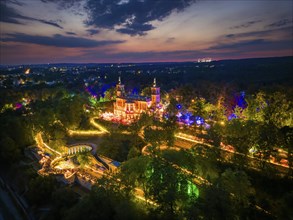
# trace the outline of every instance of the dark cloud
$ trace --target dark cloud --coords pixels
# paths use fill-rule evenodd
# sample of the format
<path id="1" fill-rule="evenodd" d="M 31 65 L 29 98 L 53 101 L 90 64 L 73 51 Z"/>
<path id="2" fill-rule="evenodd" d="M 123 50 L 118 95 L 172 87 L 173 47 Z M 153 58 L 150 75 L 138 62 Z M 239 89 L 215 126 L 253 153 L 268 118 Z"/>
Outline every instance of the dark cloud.
<path id="1" fill-rule="evenodd" d="M 215 46 L 210 47 L 209 49 L 215 50 L 214 49 L 220 50 L 219 49 L 221 50 L 224 49 L 236 49 L 249 46 L 253 46 L 261 44 L 265 42 L 265 40 L 263 39 L 257 39 L 253 40 L 248 40 L 236 42 L 223 44 L 219 44 Z"/>
<path id="2" fill-rule="evenodd" d="M 272 23 L 266 26 L 269 27 L 274 27 L 272 28 L 276 27 L 280 27 L 284 26 L 288 24 L 291 24 L 292 22 L 292 20 L 287 19 L 284 19 L 280 20 L 276 22 Z"/>
<path id="3" fill-rule="evenodd" d="M 132 36 L 137 35 L 145 35 L 147 31 L 154 29 L 155 27 L 150 24 L 145 24 L 131 23 L 133 24 L 129 24 L 125 25 L 125 28 L 122 28 L 116 29 L 117 32 L 130 35 Z"/>
<path id="4" fill-rule="evenodd" d="M 91 35 L 94 35 L 99 33 L 100 31 L 96 29 L 89 29 L 85 30 Z"/>
<path id="5" fill-rule="evenodd" d="M 174 42 L 176 38 L 174 37 L 168 37 L 170 38 L 166 38 L 168 39 L 164 42 L 169 43 L 173 43 Z"/>
<path id="6" fill-rule="evenodd" d="M 71 35 L 76 35 L 76 33 L 72 32 L 66 32 L 66 34 Z"/>
<path id="7" fill-rule="evenodd" d="M 66 9 L 71 8 L 75 6 L 80 4 L 81 0 L 41 0 L 42 2 L 47 3 L 54 3 L 59 5 L 59 9 Z"/>
<path id="8" fill-rule="evenodd" d="M 288 45 L 292 44 L 291 40 L 284 40 L 274 41 L 262 39 L 257 39 L 253 40 L 246 40 L 230 43 L 219 44 L 211 47 L 207 50 L 219 51 L 226 50 L 238 51 L 240 53 L 251 51 L 268 51 L 277 50 L 288 49 Z"/>
<path id="9" fill-rule="evenodd" d="M 168 16 L 173 12 L 177 12 L 181 11 L 196 1 L 194 0 L 172 0 L 168 1 L 164 0 L 131 0 L 127 1 L 115 0 L 88 0 L 86 9 L 87 9 L 89 16 L 88 20 L 86 22 L 87 25 L 92 25 L 100 28 L 115 29 L 119 32 L 131 35 L 143 35 L 148 31 L 156 28 L 149 23 L 156 20 L 162 20 Z"/>
<path id="10" fill-rule="evenodd" d="M 3 22 L 17 24 L 24 24 L 18 20 L 23 20 L 36 21 L 45 24 L 53 26 L 58 28 L 62 29 L 64 28 L 54 21 L 51 20 L 49 21 L 43 19 L 39 19 L 21 15 L 21 14 L 17 12 L 14 8 L 10 7 L 9 8 L 5 2 L 0 2 L 0 22 Z M 16 1 L 13 3 L 16 4 Z"/>
<path id="11" fill-rule="evenodd" d="M 229 34 L 224 36 L 227 38 L 231 38 L 235 37 L 235 34 Z"/>
<path id="12" fill-rule="evenodd" d="M 22 24 L 16 19 L 25 19 L 26 17 L 21 15 L 14 9 L 10 7 L 9 6 L 8 8 L 6 3 L 1 1 L 0 4 L 0 22 L 4 22 L 18 24 Z"/>
<path id="13" fill-rule="evenodd" d="M 291 26 L 289 27 L 285 27 L 276 29 L 272 29 L 259 31 L 246 32 L 234 34 L 229 34 L 225 35 L 225 38 L 237 38 L 254 37 L 261 38 L 266 37 L 272 35 L 272 36 L 275 35 L 281 34 L 285 37 L 292 39 L 292 33 L 293 27 Z"/>
<path id="14" fill-rule="evenodd" d="M 48 21 L 41 19 L 31 18 L 27 18 L 28 20 L 37 21 L 41 23 L 50 25 L 58 28 L 62 29 L 64 28 L 57 23 L 53 21 Z"/>
<path id="15" fill-rule="evenodd" d="M 17 0 L 5 0 L 9 3 L 14 4 L 18 6 L 24 6 L 25 4 L 24 3 Z"/>
<path id="16" fill-rule="evenodd" d="M 74 15 L 78 16 L 82 16 L 83 14 L 83 8 L 84 10 L 83 4 L 88 0 L 41 0 L 42 2 L 47 3 L 52 3 L 56 4 L 58 9 L 62 11 L 67 10 L 67 11 L 70 10 Z"/>
<path id="17" fill-rule="evenodd" d="M 0 39 L 4 42 L 14 42 L 29 43 L 48 46 L 62 47 L 71 48 L 85 47 L 86 48 L 103 46 L 113 44 L 123 43 L 125 41 L 118 41 L 120 40 L 113 41 L 109 40 L 105 41 L 98 41 L 84 38 L 74 37 L 70 37 L 57 34 L 51 37 L 45 36 L 34 36 L 21 33 L 17 33 L 13 34 L 8 34 L 8 37 Z"/>
<path id="18" fill-rule="evenodd" d="M 257 23 L 261 22 L 261 20 L 256 20 L 252 21 L 249 21 L 239 25 L 231 27 L 230 29 L 240 29 L 249 27 Z"/>

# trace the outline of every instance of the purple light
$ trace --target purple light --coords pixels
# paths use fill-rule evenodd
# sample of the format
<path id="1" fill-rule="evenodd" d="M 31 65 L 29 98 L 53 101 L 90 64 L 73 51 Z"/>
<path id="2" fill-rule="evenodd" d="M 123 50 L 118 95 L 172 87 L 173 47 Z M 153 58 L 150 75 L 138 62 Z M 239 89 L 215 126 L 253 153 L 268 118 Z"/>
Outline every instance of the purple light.
<path id="1" fill-rule="evenodd" d="M 24 106 L 20 103 L 16 103 L 15 105 L 15 109 L 19 109 L 23 107 Z"/>

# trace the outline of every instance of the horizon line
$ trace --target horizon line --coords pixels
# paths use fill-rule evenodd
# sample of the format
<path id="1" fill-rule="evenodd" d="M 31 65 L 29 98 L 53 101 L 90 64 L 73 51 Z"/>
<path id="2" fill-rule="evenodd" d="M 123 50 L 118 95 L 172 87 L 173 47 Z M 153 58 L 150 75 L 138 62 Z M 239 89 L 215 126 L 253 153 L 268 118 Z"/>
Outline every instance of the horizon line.
<path id="1" fill-rule="evenodd" d="M 72 64 L 76 64 L 80 65 L 91 64 L 99 65 L 112 64 L 151 64 L 170 63 L 208 63 L 210 62 L 197 62 L 198 59 L 203 59 L 201 58 L 197 58 L 197 60 L 191 61 L 162 61 L 138 62 L 109 62 L 99 63 L 91 62 L 85 63 L 87 62 L 79 63 L 58 62 L 56 63 L 43 63 L 25 64 L 0 64 L 0 66 L 19 66 L 24 65 L 22 66 L 39 65 L 49 65 L 68 64 L 66 65 Z M 256 59 L 260 59 L 279 58 L 286 58 L 293 57 L 293 55 L 291 56 L 286 56 L 260 57 L 242 58 L 238 58 L 220 59 L 216 59 L 214 60 L 211 58 L 213 60 L 209 63 L 223 61 L 236 60 L 241 60 Z"/>

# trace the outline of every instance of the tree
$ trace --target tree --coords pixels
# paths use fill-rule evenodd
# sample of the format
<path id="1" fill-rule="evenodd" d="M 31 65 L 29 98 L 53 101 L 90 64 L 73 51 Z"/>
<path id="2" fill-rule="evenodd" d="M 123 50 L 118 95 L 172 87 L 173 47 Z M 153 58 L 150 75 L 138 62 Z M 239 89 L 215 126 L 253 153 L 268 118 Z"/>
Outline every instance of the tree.
<path id="1" fill-rule="evenodd" d="M 82 152 L 78 154 L 77 155 L 77 159 L 81 167 L 84 167 L 86 165 L 91 165 L 91 153 L 89 152 Z"/>
<path id="2" fill-rule="evenodd" d="M 193 165 L 193 173 L 194 173 L 208 180 L 208 181 L 212 181 L 218 178 L 218 174 L 219 172 L 218 167 L 216 162 L 219 157 L 220 157 L 219 152 L 219 150 L 215 148 L 213 149 L 206 146 L 199 144 L 195 144 L 190 151 L 192 155 Z"/>
<path id="3" fill-rule="evenodd" d="M 141 188 L 143 190 L 145 198 L 149 199 L 149 193 L 147 183 L 152 171 L 152 169 L 151 164 L 152 160 L 150 157 L 146 156 L 141 156 L 139 157 L 133 158 L 129 160 L 122 164 L 121 168 L 121 172 L 119 175 L 125 185 L 130 186 L 134 189 L 137 187 Z"/>
<path id="4" fill-rule="evenodd" d="M 72 220 L 83 219 L 85 216 L 89 220 L 101 219 L 106 220 L 120 220 L 127 219 L 132 220 L 145 218 L 145 213 L 129 198 L 124 196 L 119 191 L 114 191 L 110 188 L 102 187 L 93 187 L 91 191 L 88 196 L 86 196 L 79 202 L 74 206 L 66 212 L 64 219 Z"/>
<path id="5" fill-rule="evenodd" d="M 201 194 L 201 198 L 198 205 L 200 206 L 199 216 L 203 216 L 203 219 L 219 219 L 224 220 L 237 219 L 236 214 L 237 213 L 230 198 L 229 193 L 221 188 L 216 186 L 210 187 L 207 186 L 202 188 Z M 195 217 L 193 213 L 193 219 L 197 219 L 196 216 Z M 197 214 L 198 216 L 198 213 L 194 213 Z"/>
<path id="6" fill-rule="evenodd" d="M 52 204 L 53 206 L 51 210 L 48 215 L 45 219 L 49 220 L 50 219 L 64 219 L 66 215 L 66 212 L 72 207 L 79 201 L 79 197 L 77 193 L 75 193 L 71 188 L 65 187 L 67 188 L 60 188 L 53 192 L 52 195 Z"/>
<path id="7" fill-rule="evenodd" d="M 143 143 L 137 136 L 133 135 L 126 135 L 118 133 L 111 133 L 110 135 L 105 137 L 102 141 L 98 150 L 98 154 L 104 155 L 113 159 L 121 162 L 126 160 L 128 157 L 130 149 L 134 147 L 138 150 L 142 149 Z"/>
<path id="8" fill-rule="evenodd" d="M 116 89 L 113 87 L 109 88 L 109 89 L 105 91 L 104 96 L 104 100 L 106 101 L 110 101 L 115 99 L 116 95 Z"/>
<path id="9" fill-rule="evenodd" d="M 258 142 L 257 142 L 260 147 L 259 146 L 260 151 L 260 155 L 262 159 L 262 167 L 265 168 L 268 163 L 265 161 L 269 160 L 275 147 L 280 146 L 279 131 L 279 130 L 274 124 L 270 123 L 266 123 L 259 127 L 259 135 Z"/>
<path id="10" fill-rule="evenodd" d="M 229 144 L 233 146 L 237 152 L 244 154 L 246 156 L 248 152 L 249 148 L 249 143 L 247 140 L 249 136 L 249 131 L 246 126 L 245 122 L 244 122 L 240 119 L 233 119 L 226 124 L 223 129 L 224 141 L 225 144 Z M 243 162 L 245 161 L 241 161 L 240 164 Z M 242 157 L 237 157 L 240 158 Z"/>
<path id="11" fill-rule="evenodd" d="M 266 123 L 273 124 L 277 127 L 280 128 L 285 126 L 289 126 L 292 127 L 293 125 L 293 105 L 292 101 L 288 100 L 286 96 L 278 91 L 267 97 L 268 106 L 264 109 L 264 119 Z"/>
<path id="12" fill-rule="evenodd" d="M 50 176 L 42 177 L 44 176 L 37 176 L 36 178 L 32 179 L 29 183 L 29 188 L 28 195 L 27 195 L 30 202 L 34 205 L 41 205 L 46 204 L 51 201 L 52 197 L 52 192 L 54 192 L 57 186 L 56 182 L 54 177 Z"/>
<path id="13" fill-rule="evenodd" d="M 292 168 L 293 166 L 293 128 L 291 127 L 286 126 L 282 128 L 281 129 L 280 131 L 283 136 L 283 140 L 285 145 L 285 149 L 286 147 L 287 149 L 288 160 L 289 168 Z M 292 169 L 289 169 L 289 171 L 288 176 L 292 175 Z"/>
<path id="14" fill-rule="evenodd" d="M 175 133 L 176 129 L 178 126 L 176 122 L 176 117 L 174 116 L 170 116 L 169 119 L 164 122 L 162 126 L 165 134 L 163 136 L 165 139 L 165 141 L 169 147 L 173 146 L 175 141 Z"/>
<path id="15" fill-rule="evenodd" d="M 263 122 L 264 120 L 264 109 L 268 106 L 264 92 L 259 92 L 255 95 L 250 96 L 252 97 L 246 97 L 245 100 L 247 104 L 247 107 L 243 112 L 244 117 L 249 120 L 255 120 L 253 121 Z"/>
<path id="16" fill-rule="evenodd" d="M 78 96 L 74 96 L 73 98 L 62 99 L 58 105 L 58 117 L 65 126 L 66 127 L 70 129 L 74 129 L 78 127 L 79 127 L 81 120 L 83 112 L 83 105 L 86 103 L 84 99 Z"/>
<path id="17" fill-rule="evenodd" d="M 207 119 L 208 115 L 206 111 L 205 110 L 205 106 L 207 103 L 205 99 L 203 98 L 198 98 L 194 99 L 195 101 L 191 104 L 190 108 L 192 112 L 193 115 L 202 117 L 203 118 Z"/>
<path id="18" fill-rule="evenodd" d="M 279 204 L 278 214 L 278 218 L 281 219 L 292 219 L 293 213 L 291 206 L 292 203 L 293 205 L 293 191 L 291 191 L 287 193 L 280 199 Z"/>
<path id="19" fill-rule="evenodd" d="M 176 99 L 172 98 L 170 98 L 169 104 L 166 110 L 170 116 L 176 116 L 178 112 L 177 106 L 178 102 L 177 103 Z"/>
<path id="20" fill-rule="evenodd" d="M 148 187 L 150 195 L 159 206 L 159 210 L 163 211 L 165 216 L 167 216 L 173 220 L 176 215 L 181 215 L 180 210 L 186 209 L 186 206 L 188 206 L 197 198 L 198 194 L 198 189 L 187 176 L 175 168 L 168 162 L 164 160 L 154 157 L 152 163 L 152 171 L 148 183 Z"/>
<path id="21" fill-rule="evenodd" d="M 239 211 L 243 209 L 244 208 L 248 208 L 250 203 L 249 197 L 250 199 L 250 197 L 253 193 L 254 192 L 250 182 L 246 173 L 242 171 L 232 171 L 231 169 L 227 169 L 226 171 L 222 173 L 218 181 L 219 187 L 220 187 L 229 193 L 230 193 L 232 201 Z"/>
<path id="22" fill-rule="evenodd" d="M 17 145 L 13 139 L 11 139 L 8 135 L 1 138 L 0 139 L 1 144 L 0 149 L 0 154 L 1 162 L 2 166 L 8 167 L 14 163 L 18 161 L 18 160 L 21 156 L 21 152 L 20 149 Z"/>

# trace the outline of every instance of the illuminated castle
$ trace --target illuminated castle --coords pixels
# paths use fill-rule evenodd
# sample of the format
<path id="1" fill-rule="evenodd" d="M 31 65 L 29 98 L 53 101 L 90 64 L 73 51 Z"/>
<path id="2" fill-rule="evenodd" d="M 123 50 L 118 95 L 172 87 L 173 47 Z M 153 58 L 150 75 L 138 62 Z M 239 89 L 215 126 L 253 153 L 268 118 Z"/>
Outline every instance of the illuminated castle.
<path id="1" fill-rule="evenodd" d="M 160 89 L 156 84 L 156 79 L 154 79 L 153 85 L 151 88 L 151 98 L 145 96 L 135 95 L 127 95 L 125 92 L 124 86 L 121 82 L 121 78 L 119 77 L 118 83 L 116 86 L 116 101 L 114 104 L 114 113 L 116 116 L 120 116 L 121 118 L 130 119 L 138 119 L 143 112 L 147 113 L 151 111 L 155 111 L 159 105 L 160 103 Z"/>

